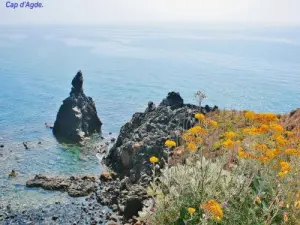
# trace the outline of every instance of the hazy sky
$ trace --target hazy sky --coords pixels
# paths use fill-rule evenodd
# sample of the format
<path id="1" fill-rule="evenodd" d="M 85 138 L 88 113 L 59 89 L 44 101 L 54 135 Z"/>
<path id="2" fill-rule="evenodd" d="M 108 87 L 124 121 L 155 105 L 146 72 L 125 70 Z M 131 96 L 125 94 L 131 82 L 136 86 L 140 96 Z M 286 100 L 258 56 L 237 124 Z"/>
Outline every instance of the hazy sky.
<path id="1" fill-rule="evenodd" d="M 18 8 L 16 9 L 6 8 L 6 4 L 7 0 L 2 0 L 0 4 L 0 24 L 95 24 L 118 23 L 143 23 L 180 22 L 184 23 L 188 22 L 211 23 L 239 23 L 256 24 L 289 25 L 300 25 L 300 0 L 40 0 L 45 7 L 36 9 Z M 11 2 L 23 2 L 20 0 L 11 0 Z"/>

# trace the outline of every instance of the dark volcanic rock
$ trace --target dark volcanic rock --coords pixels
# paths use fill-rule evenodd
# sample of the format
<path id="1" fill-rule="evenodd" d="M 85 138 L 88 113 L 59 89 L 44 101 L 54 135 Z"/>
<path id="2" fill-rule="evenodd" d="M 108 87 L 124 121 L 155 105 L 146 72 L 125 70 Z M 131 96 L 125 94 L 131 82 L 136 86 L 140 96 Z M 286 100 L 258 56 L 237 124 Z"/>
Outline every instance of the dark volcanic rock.
<path id="1" fill-rule="evenodd" d="M 148 101 L 148 106 L 146 110 L 145 109 L 145 113 L 147 113 L 155 110 L 156 106 L 155 105 L 151 100 L 149 103 Z"/>
<path id="2" fill-rule="evenodd" d="M 129 219 L 133 217 L 134 216 L 138 216 L 138 212 L 142 210 L 143 206 L 143 204 L 140 198 L 134 197 L 132 197 L 127 199 L 125 207 L 124 214 L 125 219 Z"/>
<path id="3" fill-rule="evenodd" d="M 217 107 L 212 108 L 208 106 L 201 108 L 197 106 L 189 104 L 184 104 L 183 100 L 179 94 L 175 92 L 170 92 L 166 98 L 156 108 L 153 102 L 149 102 L 147 108 L 144 113 L 135 113 L 130 121 L 121 128 L 120 133 L 115 144 L 114 144 L 105 160 L 107 165 L 122 175 L 128 176 L 133 183 L 140 179 L 142 173 L 147 174 L 151 174 L 149 159 L 149 157 L 154 156 L 166 159 L 167 154 L 165 150 L 164 144 L 167 139 L 171 139 L 176 140 L 177 138 L 184 129 L 188 129 L 193 126 L 196 122 L 194 115 L 199 112 L 206 113 L 217 109 Z"/>
<path id="4" fill-rule="evenodd" d="M 27 187 L 40 187 L 47 190 L 52 190 L 67 191 L 70 196 L 75 197 L 86 196 L 90 194 L 92 192 L 97 191 L 98 187 L 98 185 L 95 177 L 91 176 L 84 176 L 76 177 L 72 176 L 68 178 L 60 177 L 57 176 L 51 177 L 46 176 L 42 175 L 37 175 L 32 179 L 27 181 L 26 184 Z"/>
<path id="5" fill-rule="evenodd" d="M 75 76 L 72 81 L 72 86 L 73 86 L 72 90 L 74 93 L 78 93 L 83 92 L 82 85 L 83 87 L 83 76 L 81 71 L 78 71 L 78 72 Z"/>
<path id="6" fill-rule="evenodd" d="M 97 115 L 97 112 L 94 101 L 89 97 L 84 94 L 82 86 L 83 84 L 83 78 L 82 73 L 80 70 L 76 75 L 72 81 L 72 89 L 69 97 L 64 100 L 58 112 L 56 120 L 54 124 L 53 130 L 53 134 L 60 140 L 68 142 L 78 143 L 84 141 L 85 137 L 87 137 L 94 133 L 100 133 L 102 123 Z"/>
<path id="7" fill-rule="evenodd" d="M 146 189 L 150 183 L 144 184 L 146 183 L 141 182 L 141 184 L 132 184 L 129 178 L 125 177 L 122 181 L 116 180 L 112 180 L 101 183 L 101 189 L 97 193 L 97 200 L 103 205 L 107 205 L 112 207 L 113 209 L 118 211 L 120 215 L 123 215 L 124 221 L 128 221 L 130 219 L 134 216 L 137 216 L 139 211 L 141 211 L 145 203 L 149 197 L 147 194 Z"/>
<path id="8" fill-rule="evenodd" d="M 168 106 L 172 107 L 172 109 L 178 108 L 183 106 L 183 100 L 180 95 L 180 94 L 175 92 L 171 92 L 167 94 L 169 95 L 164 99 L 163 100 L 160 104 L 160 106 Z"/>

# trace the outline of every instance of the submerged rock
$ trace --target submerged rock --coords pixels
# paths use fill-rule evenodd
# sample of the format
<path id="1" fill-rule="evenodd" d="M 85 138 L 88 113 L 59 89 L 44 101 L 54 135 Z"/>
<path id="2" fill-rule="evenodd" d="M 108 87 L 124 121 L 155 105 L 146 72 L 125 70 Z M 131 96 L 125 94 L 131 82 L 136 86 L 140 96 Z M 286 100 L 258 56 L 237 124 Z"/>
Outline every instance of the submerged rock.
<path id="1" fill-rule="evenodd" d="M 15 170 L 13 170 L 9 173 L 8 177 L 10 178 L 14 178 L 17 177 L 17 172 L 16 174 Z"/>
<path id="2" fill-rule="evenodd" d="M 29 148 L 28 147 L 28 143 L 27 142 L 23 142 L 23 145 L 27 151 Z"/>
<path id="3" fill-rule="evenodd" d="M 27 187 L 40 187 L 47 190 L 53 190 L 66 191 L 72 197 L 77 197 L 86 196 L 93 192 L 97 191 L 98 187 L 98 184 L 96 178 L 92 176 L 84 176 L 76 177 L 72 176 L 68 178 L 61 177 L 55 176 L 52 177 L 43 175 L 37 175 L 32 179 L 27 181 L 26 184 Z"/>
<path id="4" fill-rule="evenodd" d="M 167 139 L 177 140 L 178 137 L 183 130 L 188 129 L 193 126 L 196 122 L 194 115 L 199 112 L 206 113 L 217 109 L 217 107 L 212 108 L 207 106 L 201 108 L 197 106 L 189 104 L 185 104 L 179 93 L 174 92 L 170 92 L 166 98 L 156 107 L 153 102 L 149 102 L 147 107 L 144 113 L 135 113 L 130 121 L 121 128 L 120 133 L 115 144 L 111 149 L 105 161 L 107 165 L 122 175 L 129 177 L 132 182 L 136 182 L 141 178 L 141 174 L 151 174 L 149 159 L 150 156 L 167 159 L 164 144 Z"/>
<path id="5" fill-rule="evenodd" d="M 69 97 L 64 100 L 58 112 L 56 120 L 54 124 L 53 130 L 53 134 L 60 140 L 68 142 L 78 143 L 84 141 L 86 137 L 90 136 L 94 133 L 101 133 L 101 129 L 102 123 L 98 117 L 96 107 L 94 102 L 91 98 L 86 96 L 83 91 L 83 76 L 81 71 L 78 72 L 72 81 L 72 88 Z"/>

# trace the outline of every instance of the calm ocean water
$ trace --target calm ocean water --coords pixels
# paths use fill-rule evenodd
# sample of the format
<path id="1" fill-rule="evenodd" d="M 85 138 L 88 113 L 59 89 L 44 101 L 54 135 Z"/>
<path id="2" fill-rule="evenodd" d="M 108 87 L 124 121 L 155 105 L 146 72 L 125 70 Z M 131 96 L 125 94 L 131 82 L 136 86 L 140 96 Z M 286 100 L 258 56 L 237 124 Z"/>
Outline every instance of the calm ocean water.
<path id="1" fill-rule="evenodd" d="M 183 28 L 161 27 L 68 27 L 0 27 L 0 142 L 5 145 L 0 163 L 1 207 L 11 203 L 14 208 L 37 206 L 60 199 L 67 199 L 65 194 L 38 190 L 29 190 L 24 187 L 25 180 L 37 173 L 67 174 L 86 173 L 98 173 L 101 169 L 94 155 L 88 155 L 88 162 L 77 148 L 69 149 L 58 144 L 49 130 L 44 127 L 45 122 L 53 123 L 62 100 L 67 97 L 70 91 L 72 78 L 80 68 L 83 72 L 85 81 L 84 86 L 85 93 L 95 100 L 99 115 L 104 124 L 103 127 L 104 133 L 112 132 L 116 135 L 123 124 L 137 111 L 143 111 L 150 100 L 158 103 L 170 91 L 174 90 L 180 92 L 186 102 L 194 103 L 193 94 L 198 90 L 205 92 L 208 97 L 205 103 L 225 108 L 248 109 L 281 113 L 288 112 L 299 106 L 300 94 L 300 28 L 227 28 L 187 27 Z M 15 179 L 8 179 L 7 175 L 14 168 L 20 175 Z M 22 141 L 28 141 L 31 149 L 25 152 Z M 42 146 L 37 145 L 38 141 L 42 141 Z"/>

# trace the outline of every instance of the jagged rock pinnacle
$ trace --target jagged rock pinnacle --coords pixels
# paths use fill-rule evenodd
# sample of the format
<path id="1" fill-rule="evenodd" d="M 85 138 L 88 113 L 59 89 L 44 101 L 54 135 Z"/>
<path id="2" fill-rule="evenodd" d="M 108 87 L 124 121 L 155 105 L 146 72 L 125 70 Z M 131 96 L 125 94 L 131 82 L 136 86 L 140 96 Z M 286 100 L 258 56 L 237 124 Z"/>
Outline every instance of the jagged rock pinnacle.
<path id="1" fill-rule="evenodd" d="M 164 99 L 163 100 L 160 105 L 163 106 L 169 106 L 173 108 L 179 108 L 183 106 L 184 102 L 182 98 L 179 93 L 175 92 L 169 92 L 167 97 Z"/>
<path id="2" fill-rule="evenodd" d="M 71 94 L 72 92 L 75 93 L 79 93 L 83 91 L 82 89 L 83 83 L 83 75 L 80 69 L 75 76 L 72 81 L 72 90 Z"/>
<path id="3" fill-rule="evenodd" d="M 72 81 L 72 89 L 69 97 L 64 100 L 58 112 L 56 120 L 54 124 L 53 131 L 54 135 L 60 140 L 67 142 L 75 142 L 80 143 L 84 141 L 86 137 L 90 136 L 94 133 L 101 133 L 101 127 L 102 123 L 98 116 L 95 104 L 93 100 L 89 97 L 85 95 L 82 88 L 83 82 L 83 76 L 81 71 L 79 70 L 75 76 Z"/>

